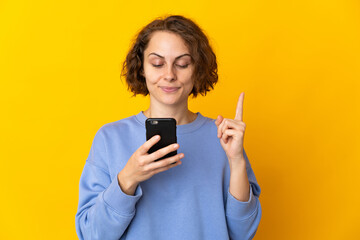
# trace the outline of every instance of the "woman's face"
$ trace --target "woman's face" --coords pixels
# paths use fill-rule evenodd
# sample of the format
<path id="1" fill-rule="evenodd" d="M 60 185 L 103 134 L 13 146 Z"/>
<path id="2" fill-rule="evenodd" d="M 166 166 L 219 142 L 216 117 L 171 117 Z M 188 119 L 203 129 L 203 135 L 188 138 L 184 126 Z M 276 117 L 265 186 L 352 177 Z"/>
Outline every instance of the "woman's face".
<path id="1" fill-rule="evenodd" d="M 152 36 L 144 53 L 144 76 L 146 80 L 147 88 L 150 94 L 150 100 L 159 103 L 169 105 L 185 104 L 189 95 L 193 88 L 194 83 L 192 79 L 193 67 L 193 63 L 188 49 L 183 39 L 178 35 L 173 33 L 162 31 L 157 31 L 152 34 Z"/>

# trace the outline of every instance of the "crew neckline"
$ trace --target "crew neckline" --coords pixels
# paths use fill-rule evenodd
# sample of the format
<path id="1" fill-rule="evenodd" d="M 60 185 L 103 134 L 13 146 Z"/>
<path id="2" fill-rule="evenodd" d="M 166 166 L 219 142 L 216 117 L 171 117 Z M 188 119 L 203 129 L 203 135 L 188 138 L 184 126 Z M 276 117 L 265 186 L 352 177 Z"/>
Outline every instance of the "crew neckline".
<path id="1" fill-rule="evenodd" d="M 196 112 L 197 116 L 195 120 L 189 123 L 181 125 L 176 125 L 177 129 L 177 134 L 183 134 L 187 133 L 192 132 L 201 127 L 206 120 L 206 119 L 200 112 Z M 145 127 L 145 122 L 147 118 L 144 114 L 143 111 L 140 111 L 135 117 L 140 124 Z"/>

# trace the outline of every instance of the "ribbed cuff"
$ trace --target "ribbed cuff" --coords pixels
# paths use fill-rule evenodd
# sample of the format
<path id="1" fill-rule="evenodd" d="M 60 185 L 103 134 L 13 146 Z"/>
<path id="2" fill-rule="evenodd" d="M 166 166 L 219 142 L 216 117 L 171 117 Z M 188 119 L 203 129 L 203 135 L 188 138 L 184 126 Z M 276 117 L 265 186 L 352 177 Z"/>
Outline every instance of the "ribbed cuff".
<path id="1" fill-rule="evenodd" d="M 112 181 L 108 188 L 104 191 L 103 198 L 104 202 L 114 209 L 116 212 L 122 215 L 133 215 L 135 212 L 135 206 L 137 202 L 141 197 L 142 195 L 142 191 L 140 185 L 137 186 L 134 196 L 128 195 L 123 192 L 119 186 L 117 176 L 112 180 Z"/>
<path id="2" fill-rule="evenodd" d="M 228 189 L 228 192 L 227 203 L 226 208 L 226 215 L 230 217 L 240 219 L 240 220 L 249 218 L 256 210 L 257 206 L 257 199 L 253 194 L 251 184 L 250 185 L 250 196 L 248 201 L 247 202 L 243 202 L 238 200 L 233 196 L 231 194 Z"/>

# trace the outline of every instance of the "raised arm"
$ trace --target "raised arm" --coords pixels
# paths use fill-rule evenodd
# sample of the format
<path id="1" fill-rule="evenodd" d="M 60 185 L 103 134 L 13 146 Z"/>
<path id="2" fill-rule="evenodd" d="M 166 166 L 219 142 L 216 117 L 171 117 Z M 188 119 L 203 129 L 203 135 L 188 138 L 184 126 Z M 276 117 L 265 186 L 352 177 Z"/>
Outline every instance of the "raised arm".
<path id="1" fill-rule="evenodd" d="M 228 227 L 231 239 L 252 239 L 255 234 L 261 218 L 261 206 L 258 198 L 260 194 L 260 188 L 256 180 L 255 176 L 245 152 L 243 145 L 246 125 L 243 121 L 243 111 L 244 93 L 241 93 L 238 100 L 235 117 L 234 119 L 227 119 L 219 115 L 215 123 L 218 129 L 218 137 L 223 148 L 228 158 L 230 170 L 230 179 L 226 205 L 226 212 Z"/>

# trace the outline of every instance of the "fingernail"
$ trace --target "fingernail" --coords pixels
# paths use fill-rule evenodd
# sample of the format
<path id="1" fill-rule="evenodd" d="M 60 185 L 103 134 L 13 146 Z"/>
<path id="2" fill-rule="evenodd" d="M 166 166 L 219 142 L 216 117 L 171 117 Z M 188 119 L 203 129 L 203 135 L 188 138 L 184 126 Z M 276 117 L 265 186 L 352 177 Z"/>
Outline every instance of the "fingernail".
<path id="1" fill-rule="evenodd" d="M 176 144 L 175 143 L 174 148 L 176 148 L 180 145 Z"/>

